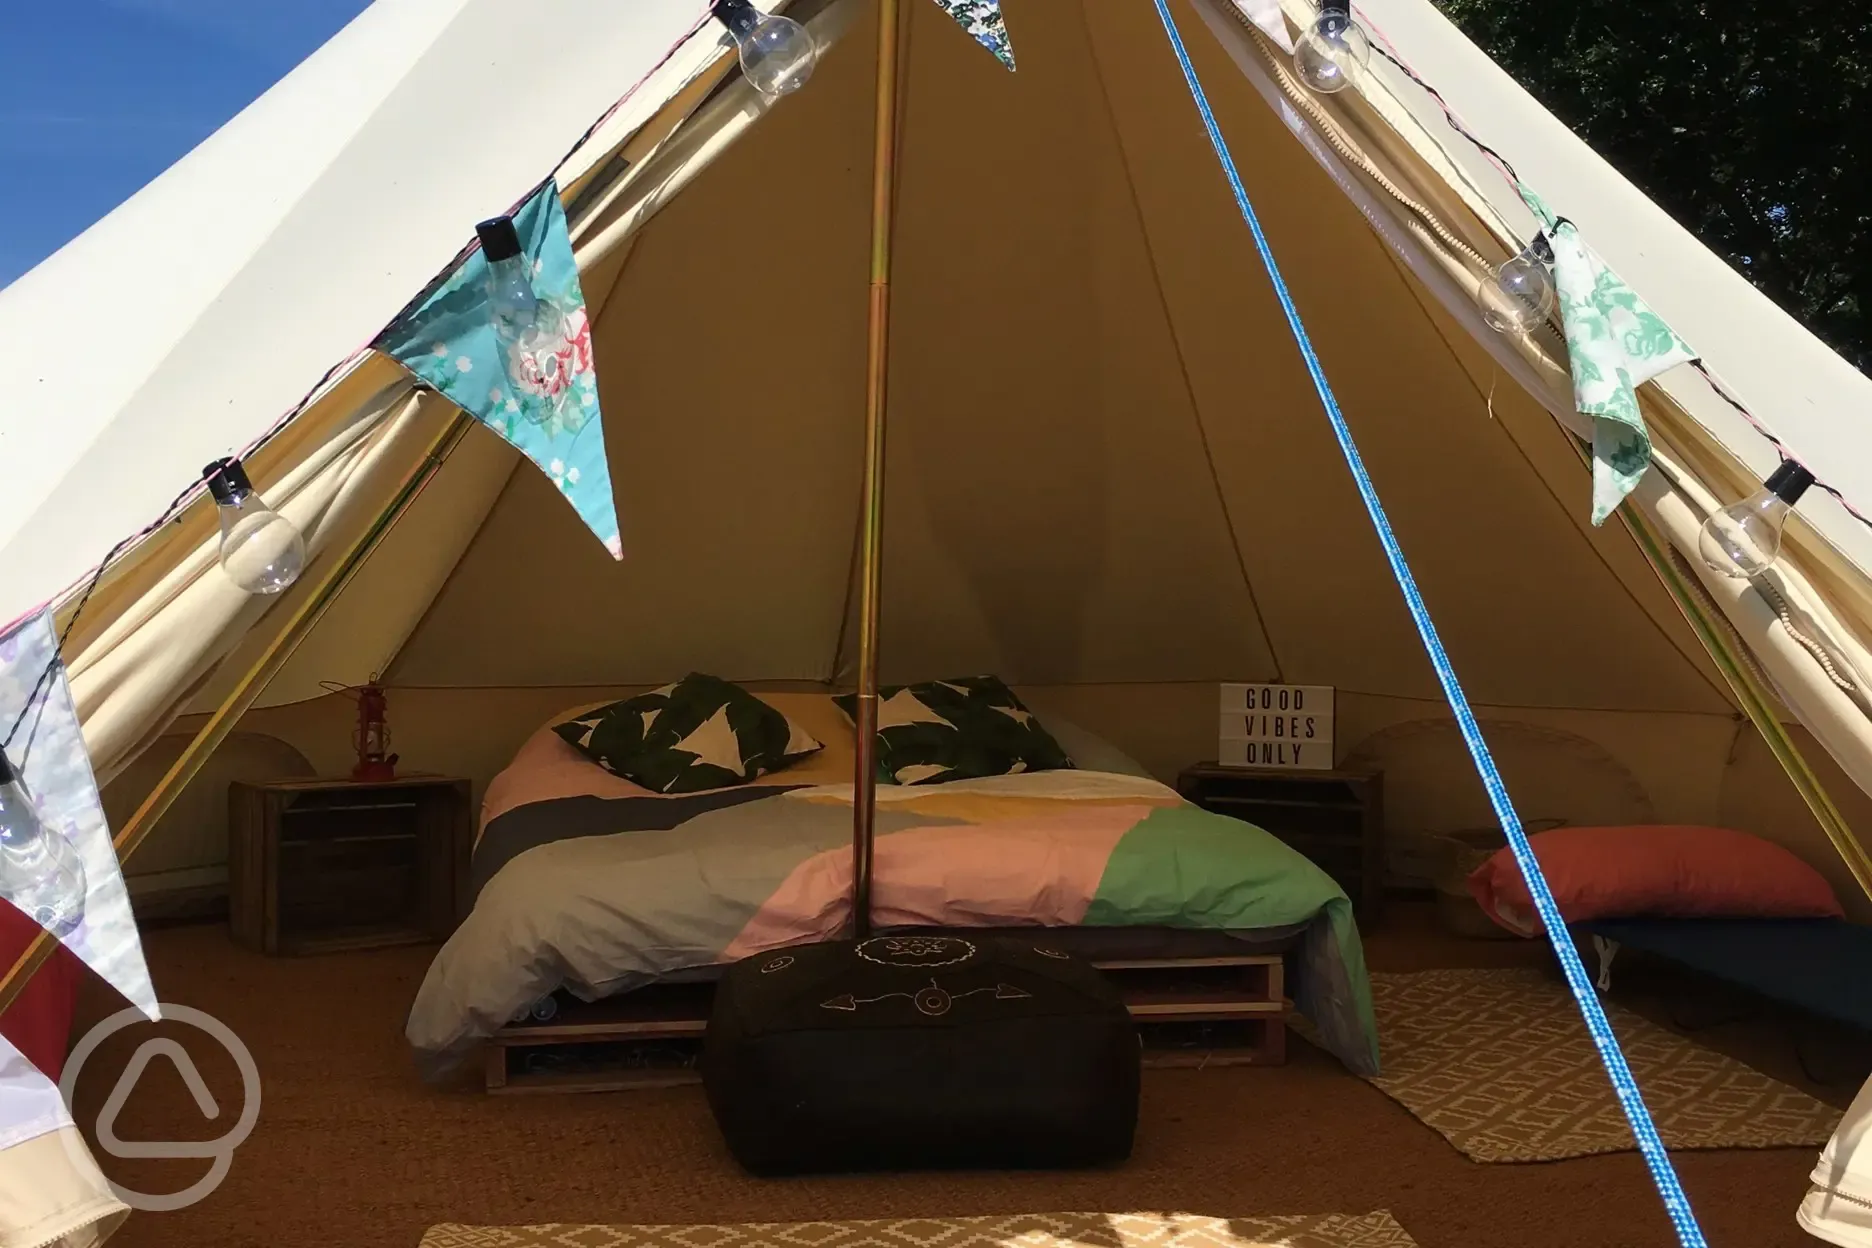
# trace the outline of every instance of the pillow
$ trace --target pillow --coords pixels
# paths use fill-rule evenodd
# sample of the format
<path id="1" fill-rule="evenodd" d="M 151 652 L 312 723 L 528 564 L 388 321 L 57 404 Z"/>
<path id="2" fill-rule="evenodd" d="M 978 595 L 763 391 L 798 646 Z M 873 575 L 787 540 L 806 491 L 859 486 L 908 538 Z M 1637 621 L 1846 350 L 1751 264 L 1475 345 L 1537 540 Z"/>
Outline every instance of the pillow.
<path id="1" fill-rule="evenodd" d="M 1074 767 L 1073 760 L 1005 684 L 992 675 L 880 688 L 877 771 L 881 782 L 908 785 L 926 784 Z M 855 723 L 856 694 L 835 697 L 834 702 Z"/>
<path id="2" fill-rule="evenodd" d="M 1649 825 L 1620 827 L 1563 827 L 1536 834 L 1529 839 L 1563 918 L 1569 923 L 1612 917 L 1843 917 L 1842 907 L 1826 880 L 1813 868 L 1782 847 L 1736 830 L 1699 826 Z M 1468 876 L 1469 890 L 1485 913 L 1511 930 L 1530 937 L 1543 929 L 1510 848 L 1502 848 Z"/>
<path id="3" fill-rule="evenodd" d="M 1145 767 L 1110 742 L 1083 728 L 1049 713 L 1046 720 L 1047 729 L 1069 757 L 1074 768 L 1086 771 L 1154 780 L 1155 776 Z"/>
<path id="4" fill-rule="evenodd" d="M 659 794 L 688 793 L 737 785 L 782 768 L 824 747 L 775 708 L 735 684 L 694 672 L 675 684 L 594 710 L 554 727 L 561 737 L 605 770 Z"/>

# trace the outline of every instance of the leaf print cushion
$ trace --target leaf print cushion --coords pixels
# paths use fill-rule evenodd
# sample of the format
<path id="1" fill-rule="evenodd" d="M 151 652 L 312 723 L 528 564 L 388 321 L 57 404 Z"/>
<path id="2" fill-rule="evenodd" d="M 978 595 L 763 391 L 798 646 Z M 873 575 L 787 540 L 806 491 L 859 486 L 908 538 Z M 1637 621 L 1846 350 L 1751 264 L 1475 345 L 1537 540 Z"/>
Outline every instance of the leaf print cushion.
<path id="1" fill-rule="evenodd" d="M 821 743 L 763 700 L 737 685 L 712 676 L 693 673 L 676 683 L 587 713 L 554 727 L 561 737 L 604 769 L 656 793 L 679 794 L 735 786 L 783 768 L 824 748 Z"/>
<path id="2" fill-rule="evenodd" d="M 877 776 L 882 783 L 917 785 L 1075 767 L 1064 749 L 1003 682 L 991 675 L 880 688 Z M 833 699 L 846 716 L 855 720 L 856 695 L 846 694 Z"/>

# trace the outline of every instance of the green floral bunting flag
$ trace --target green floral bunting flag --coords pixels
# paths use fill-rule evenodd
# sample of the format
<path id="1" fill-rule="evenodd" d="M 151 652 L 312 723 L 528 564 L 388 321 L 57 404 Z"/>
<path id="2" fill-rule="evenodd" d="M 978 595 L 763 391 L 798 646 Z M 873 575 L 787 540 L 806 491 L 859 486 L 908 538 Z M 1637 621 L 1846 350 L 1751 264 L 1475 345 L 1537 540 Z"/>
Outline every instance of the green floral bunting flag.
<path id="1" fill-rule="evenodd" d="M 1523 197 L 1545 224 L 1554 257 L 1554 276 L 1574 384 L 1576 411 L 1593 419 L 1593 475 L 1592 524 L 1600 526 L 1635 488 L 1650 464 L 1651 445 L 1637 400 L 1636 387 L 1697 355 L 1658 315 L 1583 242 L 1572 223 L 1555 218 L 1532 192 L 1522 189 Z"/>
<path id="2" fill-rule="evenodd" d="M 957 21 L 970 36 L 987 49 L 1010 70 L 1015 70 L 1015 61 L 999 0 L 935 0 L 936 4 Z"/>

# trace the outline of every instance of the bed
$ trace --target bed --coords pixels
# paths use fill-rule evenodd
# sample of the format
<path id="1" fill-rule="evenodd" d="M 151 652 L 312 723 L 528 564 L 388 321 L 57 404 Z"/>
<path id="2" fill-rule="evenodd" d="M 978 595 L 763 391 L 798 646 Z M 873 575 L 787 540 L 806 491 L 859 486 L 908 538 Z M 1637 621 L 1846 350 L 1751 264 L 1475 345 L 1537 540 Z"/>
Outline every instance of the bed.
<path id="1" fill-rule="evenodd" d="M 712 977 L 725 964 L 783 946 L 839 937 L 850 919 L 853 730 L 826 694 L 769 694 L 762 697 L 812 732 L 827 748 L 791 767 L 732 788 L 675 796 L 653 794 L 598 767 L 551 729 L 590 708 L 572 708 L 535 733 L 486 790 L 472 859 L 473 909 L 433 960 L 412 1006 L 405 1033 L 426 1075 L 440 1078 L 531 1003 L 559 990 L 589 1002 L 673 979 Z M 1238 821 L 1198 810 L 1102 741 L 1047 716 L 1047 724 L 1074 759 L 1075 768 L 917 786 L 878 786 L 872 920 L 877 931 L 923 928 L 1048 929 L 1048 939 L 1084 955 L 1226 947 L 1288 950 L 1290 992 L 1322 1044 L 1357 1074 L 1376 1074 L 1379 1056 L 1366 968 L 1349 898 L 1322 870 L 1272 836 Z"/>
<path id="2" fill-rule="evenodd" d="M 1614 959 L 1622 948 L 1642 951 L 1812 1015 L 1864 1032 L 1872 1032 L 1872 987 L 1863 970 L 1872 963 L 1872 928 L 1831 917 L 1761 918 L 1599 918 L 1571 925 L 1575 938 L 1590 937 L 1599 960 L 1598 987 L 1609 991 Z"/>

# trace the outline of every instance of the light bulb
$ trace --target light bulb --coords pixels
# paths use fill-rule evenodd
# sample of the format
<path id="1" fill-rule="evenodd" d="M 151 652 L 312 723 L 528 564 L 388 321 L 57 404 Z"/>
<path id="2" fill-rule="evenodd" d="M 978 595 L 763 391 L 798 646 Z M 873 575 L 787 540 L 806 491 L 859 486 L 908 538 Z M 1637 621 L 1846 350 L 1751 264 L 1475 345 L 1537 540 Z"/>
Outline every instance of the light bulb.
<path id="1" fill-rule="evenodd" d="M 497 338 L 506 346 L 522 341 L 533 333 L 539 320 L 542 305 L 534 289 L 530 267 L 511 217 L 501 217 L 479 223 L 476 227 L 487 268 L 486 284 L 490 318 Z"/>
<path id="2" fill-rule="evenodd" d="M 1330 94 L 1344 89 L 1367 67 L 1371 50 L 1369 39 L 1360 26 L 1353 21 L 1343 0 L 1326 0 L 1313 24 L 1296 43 L 1294 57 L 1297 72 L 1304 84 L 1316 93 Z"/>
<path id="3" fill-rule="evenodd" d="M 206 467 L 202 473 L 218 509 L 221 534 L 219 557 L 224 572 L 246 592 L 261 596 L 278 594 L 298 580 L 305 563 L 305 540 L 296 526 L 269 508 L 252 487 L 239 460 L 224 459 Z"/>
<path id="4" fill-rule="evenodd" d="M 0 895 L 56 937 L 63 938 L 83 921 L 87 891 L 86 873 L 79 852 L 66 837 L 46 828 L 23 782 L 4 752 L 0 749 Z"/>
<path id="5" fill-rule="evenodd" d="M 1699 553 L 1707 566 L 1724 576 L 1739 579 L 1760 575 L 1774 565 L 1780 553 L 1784 528 L 1792 507 L 1814 481 L 1813 474 L 1792 460 L 1784 460 L 1764 483 L 1763 488 L 1746 499 L 1710 514 L 1699 533 Z"/>
<path id="6" fill-rule="evenodd" d="M 1555 287 L 1548 268 L 1553 263 L 1553 253 L 1544 234 L 1538 234 L 1521 252 L 1479 283 L 1475 292 L 1475 300 L 1486 323 L 1496 332 L 1512 335 L 1526 334 L 1548 319 L 1556 303 Z"/>
<path id="7" fill-rule="evenodd" d="M 714 0 L 713 12 L 737 42 L 743 75 L 754 88 L 770 98 L 789 94 L 803 86 L 813 74 L 819 50 L 811 33 L 790 18 L 765 14 L 747 0 Z"/>
<path id="8" fill-rule="evenodd" d="M 533 283 L 534 272 L 511 217 L 499 217 L 476 225 L 487 267 L 486 287 L 490 319 L 508 377 L 514 388 L 538 395 L 559 394 L 565 387 L 556 376 L 562 366 L 561 353 L 565 344 L 564 315 L 550 299 L 542 299 Z M 536 403 L 519 404 L 523 418 L 534 424 L 544 423 L 552 413 L 549 407 Z"/>

